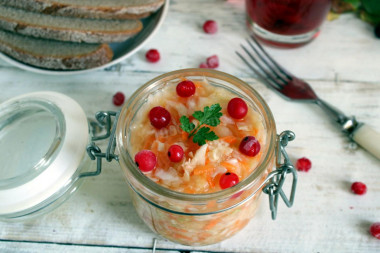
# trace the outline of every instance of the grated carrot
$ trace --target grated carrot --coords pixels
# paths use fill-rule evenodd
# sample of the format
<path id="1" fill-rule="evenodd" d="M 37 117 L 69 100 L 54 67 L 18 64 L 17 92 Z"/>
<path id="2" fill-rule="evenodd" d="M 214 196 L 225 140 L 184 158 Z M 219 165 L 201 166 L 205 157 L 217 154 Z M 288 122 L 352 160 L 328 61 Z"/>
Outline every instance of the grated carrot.
<path id="1" fill-rule="evenodd" d="M 215 200 L 211 200 L 207 202 L 207 209 L 214 209 L 217 205 L 217 201 Z"/>
<path id="2" fill-rule="evenodd" d="M 200 239 L 197 239 L 201 242 L 206 240 L 212 236 L 212 234 L 207 232 L 201 232 L 200 234 L 199 232 L 199 236 L 198 238 Z"/>
<path id="3" fill-rule="evenodd" d="M 202 165 L 195 167 L 194 171 L 193 169 L 193 174 L 196 175 L 207 174 L 207 173 L 211 174 L 214 169 L 214 166 L 211 164 L 206 164 L 208 165 L 200 166 Z"/>
<path id="4" fill-rule="evenodd" d="M 217 218 L 212 220 L 204 226 L 203 230 L 209 230 L 211 229 L 216 225 L 221 222 L 221 219 L 219 218 Z"/>
<path id="5" fill-rule="evenodd" d="M 182 131 L 182 140 L 185 141 L 188 139 L 188 133 L 184 131 Z"/>
<path id="6" fill-rule="evenodd" d="M 172 144 L 177 142 L 181 140 L 181 136 L 179 135 L 173 135 L 175 136 L 171 136 L 167 138 L 166 143 L 168 143 L 169 145 L 173 145 Z"/>
<path id="7" fill-rule="evenodd" d="M 186 187 L 184 190 L 184 192 L 190 194 L 194 194 L 195 192 L 195 190 L 189 187 Z"/>
<path id="8" fill-rule="evenodd" d="M 143 149 L 150 149 L 151 146 L 155 139 L 155 135 L 153 135 L 155 134 L 151 135 L 147 137 L 143 146 Z"/>
<path id="9" fill-rule="evenodd" d="M 221 138 L 220 139 L 220 140 L 228 143 L 231 144 L 235 143 L 237 140 L 238 139 L 234 136 L 226 136 Z"/>
<path id="10" fill-rule="evenodd" d="M 207 177 L 207 181 L 210 187 L 210 188 L 214 188 L 215 184 L 214 185 L 213 178 L 211 177 L 212 176 L 208 174 Z"/>
<path id="11" fill-rule="evenodd" d="M 203 86 L 201 82 L 197 81 L 193 81 L 194 84 L 196 88 L 202 88 Z"/>
<path id="12" fill-rule="evenodd" d="M 162 136 L 160 136 L 156 139 L 159 141 L 163 143 L 167 142 L 166 141 L 166 137 Z"/>
<path id="13" fill-rule="evenodd" d="M 235 173 L 236 171 L 236 166 L 230 163 L 226 162 L 221 162 L 220 165 L 224 167 L 230 172 L 231 172 Z"/>
<path id="14" fill-rule="evenodd" d="M 168 225 L 168 228 L 171 230 L 183 233 L 187 233 L 189 231 L 180 228 Z"/>
<path id="15" fill-rule="evenodd" d="M 184 235 L 180 233 L 171 233 L 171 237 L 178 239 L 182 239 L 186 240 L 186 243 L 192 242 L 195 239 Z M 188 232 L 187 230 L 186 232 Z"/>

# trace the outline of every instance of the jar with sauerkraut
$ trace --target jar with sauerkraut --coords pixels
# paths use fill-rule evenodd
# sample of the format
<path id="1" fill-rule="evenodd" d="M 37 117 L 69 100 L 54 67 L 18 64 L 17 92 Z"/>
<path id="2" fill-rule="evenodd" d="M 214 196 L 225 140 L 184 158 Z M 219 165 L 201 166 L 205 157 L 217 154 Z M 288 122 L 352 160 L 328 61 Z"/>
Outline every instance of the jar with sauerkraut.
<path id="1" fill-rule="evenodd" d="M 245 227 L 254 216 L 264 184 L 276 165 L 276 128 L 272 114 L 266 103 L 253 88 L 235 77 L 218 71 L 202 69 L 188 69 L 171 72 L 155 78 L 136 91 L 125 104 L 120 113 L 116 131 L 116 139 L 119 162 L 131 190 L 131 194 L 136 211 L 143 221 L 155 232 L 171 241 L 186 245 L 206 245 L 216 243 L 232 236 Z"/>

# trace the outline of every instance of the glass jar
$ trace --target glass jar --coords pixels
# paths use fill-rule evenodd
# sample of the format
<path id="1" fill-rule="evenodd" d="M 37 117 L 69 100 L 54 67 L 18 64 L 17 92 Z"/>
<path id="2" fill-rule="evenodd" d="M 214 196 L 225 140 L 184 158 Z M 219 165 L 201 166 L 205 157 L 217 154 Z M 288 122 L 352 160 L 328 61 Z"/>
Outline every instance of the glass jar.
<path id="1" fill-rule="evenodd" d="M 153 231 L 174 242 L 186 245 L 206 245 L 215 243 L 230 237 L 245 227 L 254 215 L 259 203 L 261 191 L 276 163 L 276 128 L 272 113 L 262 97 L 250 86 L 237 78 L 227 74 L 213 70 L 201 69 L 185 69 L 164 74 L 148 82 L 135 92 L 125 104 L 121 110 L 116 131 L 117 150 L 119 154 L 119 163 L 125 175 L 131 190 L 131 195 L 137 212 L 141 218 Z M 187 194 L 173 191 L 154 182 L 142 173 L 137 167 L 131 154 L 131 125 L 139 114 L 139 110 L 143 104 L 147 102 L 148 96 L 160 91 L 166 83 L 178 83 L 185 78 L 191 80 L 206 80 L 209 84 L 226 89 L 235 95 L 242 98 L 256 111 L 261 115 L 266 133 L 266 143 L 262 146 L 263 154 L 258 165 L 248 177 L 235 186 L 221 191 L 207 194 Z"/>
<path id="2" fill-rule="evenodd" d="M 60 205 L 79 187 L 81 174 L 93 167 L 90 159 L 86 152 L 86 146 L 89 141 L 89 130 L 86 116 L 79 104 L 67 96 L 54 92 L 38 92 L 16 97 L 0 104 L 0 220 L 16 220 L 30 218 L 47 212 Z"/>
<path id="3" fill-rule="evenodd" d="M 83 110 L 73 99 L 55 92 L 37 92 L 19 96 L 0 104 L 0 192 L 0 220 L 10 221 L 29 218 L 48 212 L 62 203 L 78 188 L 84 177 L 95 176 L 101 173 L 103 158 L 109 162 L 113 160 L 119 161 L 132 193 L 132 197 L 137 213 L 153 231 L 174 242 L 189 245 L 203 245 L 215 243 L 231 236 L 243 228 L 254 215 L 262 191 L 268 194 L 273 218 L 275 218 L 279 195 L 289 207 L 293 204 L 296 182 L 296 175 L 293 167 L 290 163 L 284 148 L 294 136 L 288 131 L 277 136 L 273 117 L 266 103 L 254 89 L 239 79 L 218 71 L 202 69 L 186 69 L 168 73 L 153 79 L 136 91 L 125 104 L 120 112 L 98 112 L 95 116 L 96 122 L 89 123 Z M 130 126 L 149 95 L 158 91 L 166 82 L 177 82 L 182 78 L 207 80 L 211 84 L 228 90 L 237 96 L 242 97 L 249 105 L 261 115 L 266 133 L 266 141 L 261 148 L 263 154 L 259 164 L 247 178 L 235 186 L 221 191 L 208 194 L 188 194 L 172 191 L 150 180 L 136 166 L 130 152 Z M 293 183 L 290 199 L 280 190 L 288 173 L 293 173 Z M 109 137 L 107 150 L 103 153 L 95 142 Z"/>

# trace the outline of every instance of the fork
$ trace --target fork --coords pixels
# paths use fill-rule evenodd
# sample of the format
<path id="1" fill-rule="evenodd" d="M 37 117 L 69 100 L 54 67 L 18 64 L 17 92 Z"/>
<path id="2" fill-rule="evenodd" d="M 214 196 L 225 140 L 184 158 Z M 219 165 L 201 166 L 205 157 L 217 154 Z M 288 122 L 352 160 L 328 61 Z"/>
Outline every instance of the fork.
<path id="1" fill-rule="evenodd" d="M 251 40 L 247 39 L 249 47 L 241 46 L 244 51 L 248 55 L 248 59 L 238 52 L 236 50 L 236 53 L 243 61 L 261 80 L 265 85 L 274 90 L 280 95 L 287 100 L 314 103 L 321 107 L 334 121 L 338 123 L 341 129 L 347 136 L 351 140 L 355 142 L 365 149 L 377 158 L 380 159 L 380 134 L 367 125 L 356 120 L 354 116 L 349 117 L 317 96 L 317 95 L 308 83 L 301 79 L 295 76 L 289 72 L 279 64 L 267 53 L 254 36 L 251 36 Z"/>

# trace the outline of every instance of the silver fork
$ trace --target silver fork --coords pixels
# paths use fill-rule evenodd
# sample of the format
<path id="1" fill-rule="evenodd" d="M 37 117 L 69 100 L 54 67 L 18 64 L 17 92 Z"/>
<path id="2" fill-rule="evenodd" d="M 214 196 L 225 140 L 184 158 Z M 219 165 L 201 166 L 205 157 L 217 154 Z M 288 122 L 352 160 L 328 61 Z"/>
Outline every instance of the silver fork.
<path id="1" fill-rule="evenodd" d="M 309 84 L 293 75 L 280 65 L 269 55 L 255 38 L 251 35 L 251 40 L 247 39 L 249 47 L 241 46 L 244 51 L 248 55 L 248 59 L 238 52 L 236 53 L 243 61 L 261 80 L 264 84 L 274 90 L 284 98 L 288 100 L 313 103 L 318 105 L 336 122 L 340 125 L 342 131 L 350 138 L 376 157 L 380 160 L 380 134 L 365 124 L 357 122 L 354 116 L 350 117 L 347 116 L 339 110 L 329 104 L 318 97 Z"/>

